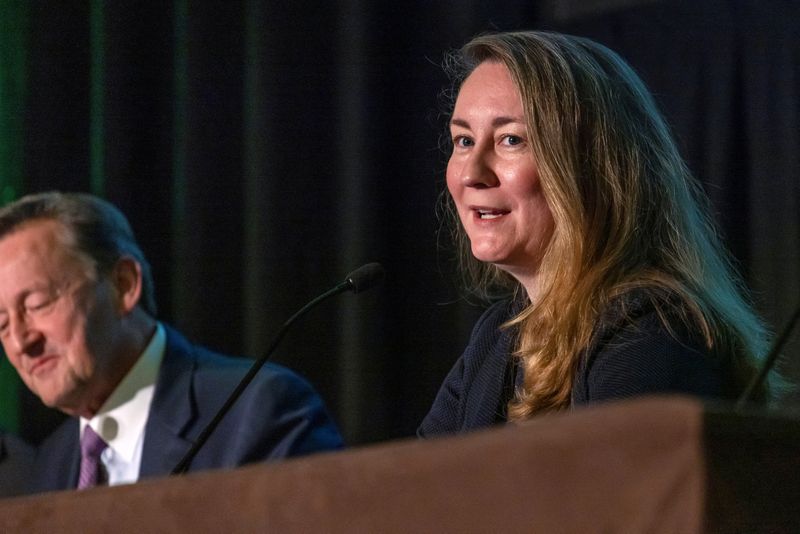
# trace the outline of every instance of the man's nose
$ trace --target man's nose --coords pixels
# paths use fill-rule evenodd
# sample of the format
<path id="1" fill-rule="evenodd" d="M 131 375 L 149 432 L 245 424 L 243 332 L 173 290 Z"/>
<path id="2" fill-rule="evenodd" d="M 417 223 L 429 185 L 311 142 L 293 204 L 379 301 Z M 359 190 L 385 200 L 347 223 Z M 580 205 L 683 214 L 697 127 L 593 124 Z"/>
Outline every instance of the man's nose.
<path id="1" fill-rule="evenodd" d="M 38 331 L 30 326 L 25 318 L 11 319 L 11 337 L 14 348 L 21 353 L 29 353 L 31 349 L 41 337 Z"/>

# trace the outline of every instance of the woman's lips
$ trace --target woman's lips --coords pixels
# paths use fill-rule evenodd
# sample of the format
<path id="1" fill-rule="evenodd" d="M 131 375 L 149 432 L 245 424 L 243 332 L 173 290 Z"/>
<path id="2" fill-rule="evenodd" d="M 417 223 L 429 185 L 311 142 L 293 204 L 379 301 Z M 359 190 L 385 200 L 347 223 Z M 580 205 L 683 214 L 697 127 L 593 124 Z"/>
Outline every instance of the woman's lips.
<path id="1" fill-rule="evenodd" d="M 475 215 L 478 220 L 487 221 L 495 220 L 500 218 L 508 214 L 510 210 L 505 210 L 497 208 L 483 207 L 473 207 L 471 209 Z"/>

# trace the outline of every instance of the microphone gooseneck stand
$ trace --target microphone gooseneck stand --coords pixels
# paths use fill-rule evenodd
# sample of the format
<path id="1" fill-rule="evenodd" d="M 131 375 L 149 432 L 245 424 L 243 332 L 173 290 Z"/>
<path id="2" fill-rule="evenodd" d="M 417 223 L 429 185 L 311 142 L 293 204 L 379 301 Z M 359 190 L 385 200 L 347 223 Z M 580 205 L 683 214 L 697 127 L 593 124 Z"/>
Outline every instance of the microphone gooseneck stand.
<path id="1" fill-rule="evenodd" d="M 220 422 L 266 362 L 285 335 L 291 325 L 315 306 L 331 297 L 349 290 L 355 293 L 359 293 L 376 285 L 383 279 L 384 271 L 381 265 L 377 263 L 371 263 L 362 266 L 348 275 L 344 281 L 309 302 L 287 320 L 282 326 L 268 348 L 260 358 L 256 360 L 213 418 L 198 436 L 195 442 L 176 466 L 172 470 L 171 475 L 184 474 L 188 469 L 193 459 L 214 431 Z"/>

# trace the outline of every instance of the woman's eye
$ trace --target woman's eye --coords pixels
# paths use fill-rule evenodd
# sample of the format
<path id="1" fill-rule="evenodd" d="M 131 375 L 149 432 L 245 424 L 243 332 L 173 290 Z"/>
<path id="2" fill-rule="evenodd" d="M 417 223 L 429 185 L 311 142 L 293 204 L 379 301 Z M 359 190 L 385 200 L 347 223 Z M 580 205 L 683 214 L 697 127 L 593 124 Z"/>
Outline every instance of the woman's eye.
<path id="1" fill-rule="evenodd" d="M 469 147 L 473 145 L 473 141 L 469 137 L 463 136 L 457 136 L 453 138 L 453 142 L 454 146 L 459 147 Z"/>
<path id="2" fill-rule="evenodd" d="M 514 135 L 507 135 L 503 137 L 503 142 L 508 145 L 513 146 L 519 145 L 524 143 L 524 141 L 522 137 Z"/>

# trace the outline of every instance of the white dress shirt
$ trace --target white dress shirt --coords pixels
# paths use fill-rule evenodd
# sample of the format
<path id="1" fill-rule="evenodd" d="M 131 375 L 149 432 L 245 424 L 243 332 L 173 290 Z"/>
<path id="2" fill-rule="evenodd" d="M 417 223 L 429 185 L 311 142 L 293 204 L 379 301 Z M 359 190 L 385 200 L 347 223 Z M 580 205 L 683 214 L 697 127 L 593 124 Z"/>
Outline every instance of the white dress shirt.
<path id="1" fill-rule="evenodd" d="M 158 374 L 165 350 L 166 336 L 163 326 L 157 322 L 156 331 L 141 356 L 94 417 L 90 419 L 80 418 L 80 429 L 81 437 L 87 423 L 109 446 L 101 455 L 101 460 L 107 472 L 109 485 L 115 485 L 136 482 L 139 476 L 145 428 Z"/>

